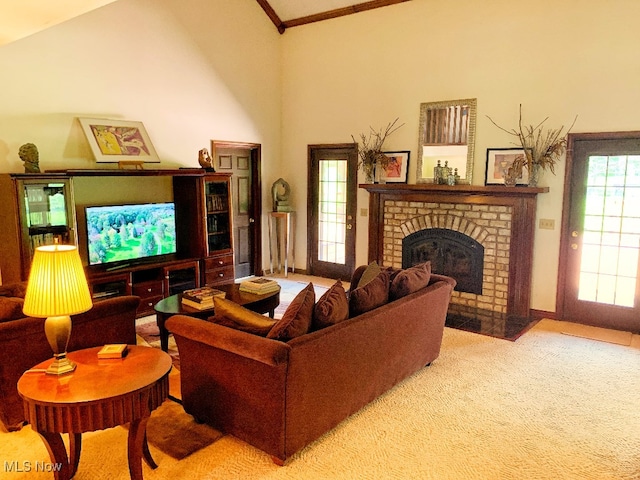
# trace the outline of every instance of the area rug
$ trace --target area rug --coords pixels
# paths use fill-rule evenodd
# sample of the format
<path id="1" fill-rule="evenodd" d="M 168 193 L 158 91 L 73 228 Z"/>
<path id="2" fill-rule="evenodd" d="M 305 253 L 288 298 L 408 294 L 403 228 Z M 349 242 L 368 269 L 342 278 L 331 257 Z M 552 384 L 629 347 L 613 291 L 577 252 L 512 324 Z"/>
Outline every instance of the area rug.
<path id="1" fill-rule="evenodd" d="M 156 348 L 160 348 L 160 334 L 155 315 L 144 317 L 142 317 L 136 320 L 136 333 L 148 345 Z M 180 362 L 178 350 L 174 339 L 172 335 L 170 335 L 168 345 L 168 353 L 171 357 L 173 366 L 179 370 L 180 368 Z"/>
<path id="2" fill-rule="evenodd" d="M 168 400 L 153 412 L 147 423 L 147 438 L 149 443 L 175 459 L 180 460 L 197 451 L 210 445 L 221 438 L 223 434 L 210 426 L 196 423 L 193 418 L 185 412 L 181 404 Z"/>

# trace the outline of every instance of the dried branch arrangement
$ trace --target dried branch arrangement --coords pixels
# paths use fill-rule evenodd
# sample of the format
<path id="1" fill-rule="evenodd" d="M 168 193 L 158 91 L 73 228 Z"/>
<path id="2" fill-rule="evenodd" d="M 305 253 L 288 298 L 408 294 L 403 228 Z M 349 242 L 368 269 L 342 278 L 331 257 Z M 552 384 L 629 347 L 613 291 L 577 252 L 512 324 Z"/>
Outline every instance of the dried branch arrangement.
<path id="1" fill-rule="evenodd" d="M 543 170 L 549 170 L 555 175 L 555 166 L 559 160 L 560 156 L 565 152 L 567 143 L 567 136 L 575 124 L 577 115 L 568 130 L 564 131 L 564 125 L 559 128 L 544 130 L 544 123 L 549 119 L 547 117 L 535 126 L 531 125 L 523 125 L 522 116 L 522 105 L 520 105 L 520 111 L 518 129 L 513 129 L 509 130 L 497 124 L 491 117 L 486 116 L 495 126 L 507 133 L 518 138 L 518 143 L 524 150 L 526 158 L 517 158 L 513 165 L 516 168 L 526 167 L 531 174 L 536 166 Z"/>
<path id="2" fill-rule="evenodd" d="M 394 132 L 405 124 L 396 125 L 399 119 L 397 117 L 394 121 L 389 123 L 386 127 L 377 131 L 370 127 L 370 131 L 368 135 L 360 134 L 360 143 L 351 135 L 353 141 L 359 145 L 359 153 L 360 160 L 358 163 L 358 169 L 362 168 L 367 175 L 372 174 L 375 167 L 377 165 L 384 169 L 388 166 L 389 160 L 382 152 L 385 140 Z"/>

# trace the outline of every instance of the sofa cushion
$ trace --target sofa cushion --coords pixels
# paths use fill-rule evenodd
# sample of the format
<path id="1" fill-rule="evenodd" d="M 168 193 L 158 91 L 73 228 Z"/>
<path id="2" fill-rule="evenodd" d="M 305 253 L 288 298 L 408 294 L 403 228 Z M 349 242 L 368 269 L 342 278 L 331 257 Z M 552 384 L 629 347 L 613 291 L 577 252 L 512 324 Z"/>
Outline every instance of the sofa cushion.
<path id="1" fill-rule="evenodd" d="M 349 301 L 349 305 L 350 317 L 354 317 L 361 314 L 374 309 L 387 303 L 389 299 L 389 272 L 385 270 L 381 272 L 367 284 L 350 292 Z"/>
<path id="2" fill-rule="evenodd" d="M 219 297 L 214 297 L 214 307 L 215 315 L 209 319 L 214 323 L 257 335 L 266 336 L 276 323 L 276 320 L 264 316 L 249 310 L 229 300 Z"/>
<path id="3" fill-rule="evenodd" d="M 15 282 L 17 283 L 12 283 L 4 285 L 0 285 L 0 296 L 9 297 L 15 297 L 24 299 L 26 292 L 27 282 Z"/>
<path id="4" fill-rule="evenodd" d="M 392 301 L 419 290 L 427 286 L 429 283 L 431 275 L 431 262 L 427 260 L 427 262 L 399 271 L 391 281 L 389 291 L 389 300 Z"/>
<path id="5" fill-rule="evenodd" d="M 9 297 L 0 297 L 0 322 L 15 320 L 21 318 L 26 317 L 22 310 L 24 300 L 23 298 Z"/>
<path id="6" fill-rule="evenodd" d="M 362 274 L 358 282 L 357 287 L 362 287 L 370 282 L 379 275 L 382 270 L 380 266 L 378 265 L 376 261 L 372 261 L 366 268 Z"/>
<path id="7" fill-rule="evenodd" d="M 287 341 L 307 333 L 310 329 L 315 301 L 315 292 L 312 283 L 309 283 L 293 300 L 281 318 L 274 326 L 266 337 L 283 341 Z"/>
<path id="8" fill-rule="evenodd" d="M 349 317 L 349 305 L 345 290 L 342 282 L 338 280 L 324 293 L 316 303 L 314 307 L 312 322 L 312 330 L 318 330 L 338 323 L 345 320 Z"/>

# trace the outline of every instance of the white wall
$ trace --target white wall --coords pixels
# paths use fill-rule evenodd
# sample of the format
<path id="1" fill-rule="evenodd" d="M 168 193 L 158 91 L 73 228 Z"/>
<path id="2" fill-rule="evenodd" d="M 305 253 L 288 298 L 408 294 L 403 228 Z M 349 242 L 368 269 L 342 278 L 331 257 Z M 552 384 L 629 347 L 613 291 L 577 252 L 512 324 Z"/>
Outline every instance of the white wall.
<path id="1" fill-rule="evenodd" d="M 306 176 L 299 175 L 299 167 L 306 159 L 307 144 L 349 142 L 370 127 L 380 128 L 397 117 L 406 124 L 384 145 L 390 150 L 411 150 L 409 183 L 415 182 L 420 103 L 465 98 L 478 98 L 478 117 L 473 184 L 483 185 L 487 148 L 511 147 L 512 138 L 491 124 L 486 115 L 507 128 L 517 127 L 519 103 L 523 105 L 525 123 L 535 124 L 549 115 L 549 127 L 569 126 L 578 114 L 573 132 L 640 130 L 638 111 L 640 107 L 640 30 L 636 24 L 640 14 L 640 2 L 625 0 L 602 2 L 595 0 L 515 2 L 508 0 L 414 0 L 400 4 L 288 30 L 283 36 L 283 177 L 291 183 L 299 218 L 297 236 L 297 257 L 303 260 L 306 243 Z M 536 230 L 532 308 L 555 312 L 555 304 L 564 173 L 564 163 L 556 171 L 556 176 L 546 173 L 540 183 L 550 187 L 550 193 L 539 195 L 538 218 L 555 219 L 556 230 Z M 357 265 L 367 261 L 367 217 L 357 217 Z M 359 209 L 368 207 L 368 193 L 358 193 Z"/>
<path id="2" fill-rule="evenodd" d="M 78 121 L 77 117 L 96 117 L 142 121 L 162 162 L 146 168 L 198 167 L 197 152 L 213 139 L 259 143 L 263 145 L 263 173 L 267 183 L 278 178 L 277 165 L 280 161 L 280 125 L 281 111 L 280 36 L 257 3 L 243 0 L 121 0 L 0 48 L 0 173 L 23 172 L 23 165 L 18 155 L 19 146 L 30 141 L 39 148 L 41 169 L 90 169 L 114 165 L 96 164 Z"/>
<path id="3" fill-rule="evenodd" d="M 22 172 L 22 164 L 17 154 L 19 146 L 30 141 L 38 145 L 43 169 L 97 167 L 76 118 L 84 115 L 143 121 L 162 160 L 161 167 L 196 166 L 197 150 L 209 146 L 212 139 L 262 143 L 264 206 L 270 206 L 270 186 L 279 176 L 290 182 L 298 216 L 296 252 L 299 266 L 305 267 L 306 231 L 306 168 L 308 144 L 351 142 L 351 135 L 383 126 L 397 117 L 406 124 L 390 138 L 388 150 L 411 150 L 410 182 L 415 181 L 419 103 L 473 97 L 479 99 L 474 184 L 484 184 L 485 149 L 511 146 L 512 139 L 491 124 L 486 115 L 507 127 L 516 126 L 520 102 L 528 124 L 549 116 L 549 126 L 569 125 L 579 115 L 574 132 L 640 130 L 636 112 L 640 106 L 640 28 L 640 3 L 635 0 L 583 0 L 516 2 L 508 0 L 417 0 L 288 30 L 281 36 L 254 0 L 120 0 L 97 10 L 0 48 L 0 172 Z M 533 308 L 554 312 L 564 168 L 561 164 L 556 177 L 546 174 L 540 182 L 552 191 L 539 196 L 538 217 L 555 219 L 556 230 L 536 230 Z M 367 217 L 358 216 L 357 263 L 367 260 Z M 367 193 L 359 192 L 359 208 L 367 208 Z"/>

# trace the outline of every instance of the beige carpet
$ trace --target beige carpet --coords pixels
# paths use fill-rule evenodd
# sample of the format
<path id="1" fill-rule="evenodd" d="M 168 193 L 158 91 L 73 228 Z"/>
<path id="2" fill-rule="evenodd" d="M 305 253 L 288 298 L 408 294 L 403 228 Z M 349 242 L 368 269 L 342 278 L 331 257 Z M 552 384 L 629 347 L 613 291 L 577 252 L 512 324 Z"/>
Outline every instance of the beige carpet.
<path id="1" fill-rule="evenodd" d="M 484 479 L 576 479 L 611 480 L 640 479 L 640 349 L 564 335 L 558 331 L 557 322 L 543 320 L 516 342 L 512 342 L 447 328 L 440 358 L 355 415 L 295 456 L 286 467 L 276 467 L 267 455 L 229 435 L 179 461 L 150 446 L 159 468 L 153 471 L 143 465 L 145 479 L 372 479 L 431 479 L 435 480 Z M 77 480 L 128 479 L 126 456 L 126 430 L 119 427 L 85 435 Z M 0 433 L 1 460 L 38 461 L 47 460 L 47 453 L 40 440 L 28 427 L 17 433 Z M 51 473 L 2 473 L 1 478 L 20 479 L 51 479 Z"/>

